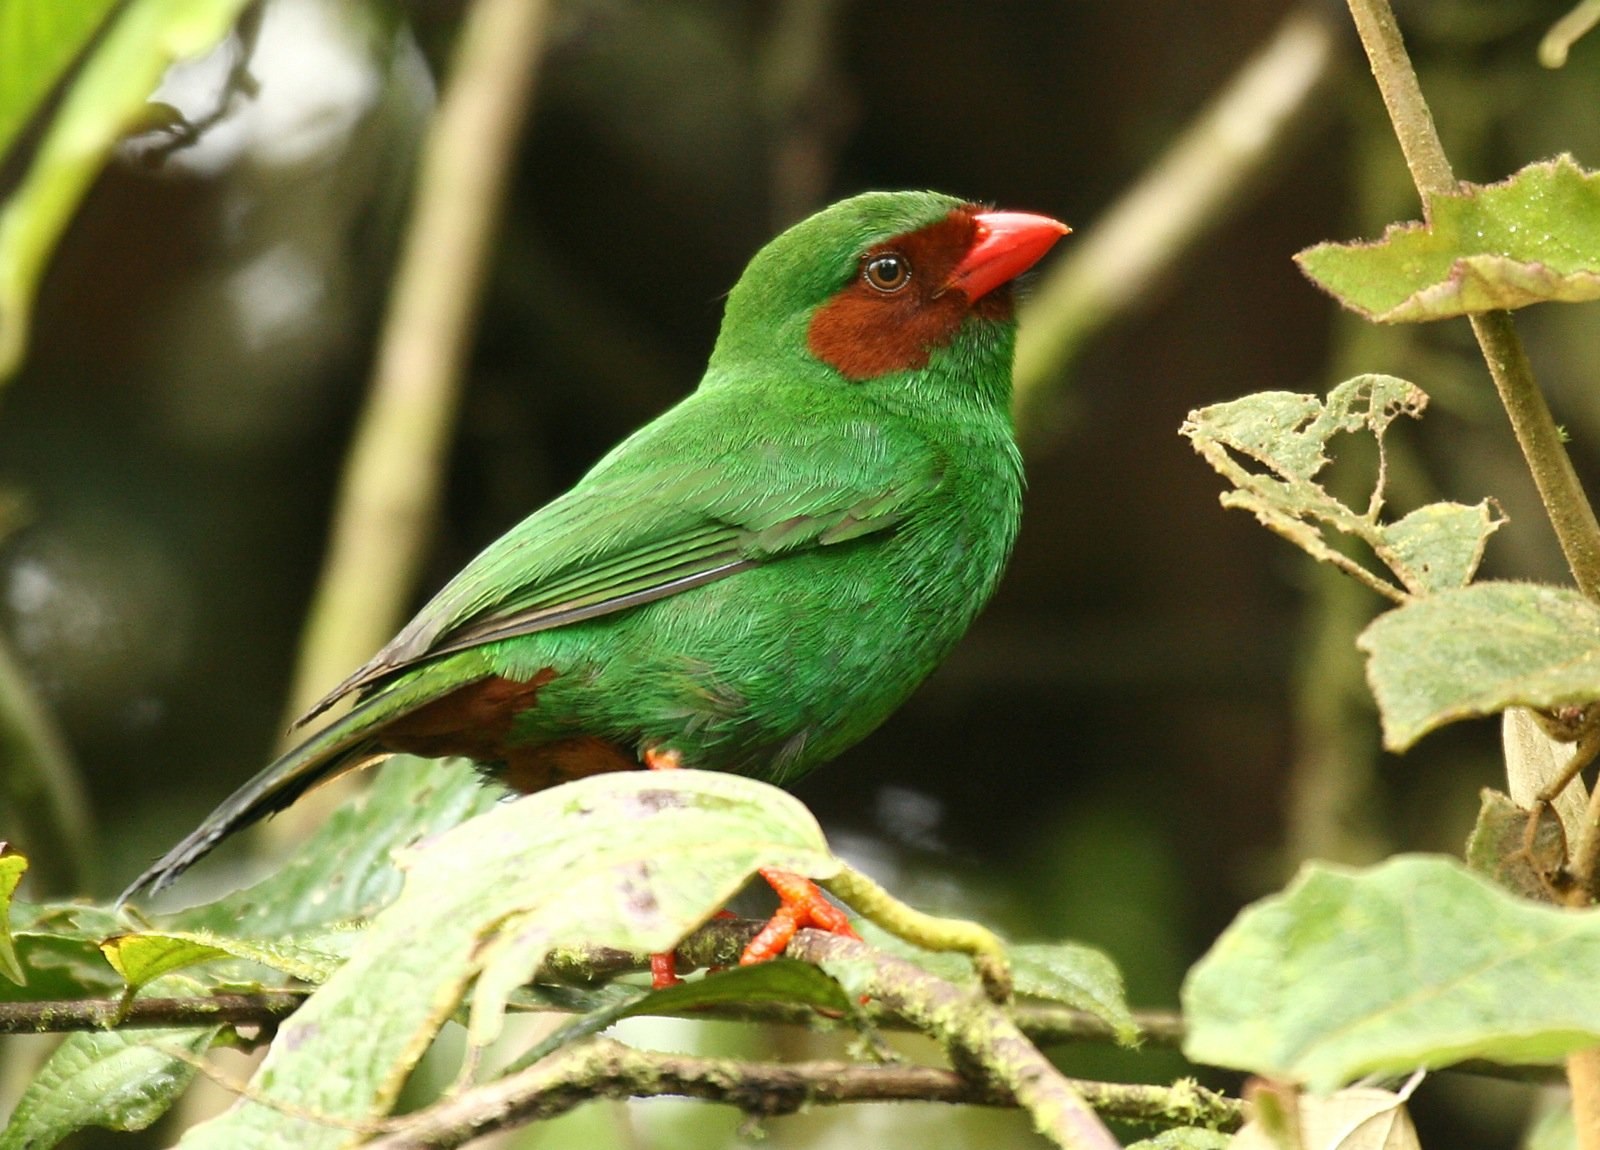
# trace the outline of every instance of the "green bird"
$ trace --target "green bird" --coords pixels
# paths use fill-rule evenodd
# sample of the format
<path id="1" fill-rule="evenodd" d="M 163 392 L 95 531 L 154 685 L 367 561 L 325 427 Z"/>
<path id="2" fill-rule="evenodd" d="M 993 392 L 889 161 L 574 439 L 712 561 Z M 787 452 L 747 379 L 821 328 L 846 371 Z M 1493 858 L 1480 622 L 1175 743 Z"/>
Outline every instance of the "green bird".
<path id="1" fill-rule="evenodd" d="M 697 391 L 613 448 L 570 490 L 523 520 L 472 560 L 381 650 L 312 709 L 306 720 L 353 694 L 352 709 L 266 767 L 131 884 L 122 897 L 163 888 L 228 835 L 290 804 L 313 785 L 393 753 L 466 757 L 503 785 L 523 793 L 602 771 L 682 764 L 788 784 L 873 731 L 948 654 L 995 589 L 1018 532 L 1023 470 L 1009 415 L 1015 320 L 1011 283 L 1070 229 L 1045 216 L 995 211 L 933 192 L 868 192 L 835 204 L 792 227 L 760 249 L 728 296 L 719 336 Z M 744 957 L 751 962 L 780 953 L 798 925 L 849 928 L 809 881 L 775 872 L 768 874 L 784 905 Z M 657 982 L 672 980 L 669 963 L 657 964 Z"/>

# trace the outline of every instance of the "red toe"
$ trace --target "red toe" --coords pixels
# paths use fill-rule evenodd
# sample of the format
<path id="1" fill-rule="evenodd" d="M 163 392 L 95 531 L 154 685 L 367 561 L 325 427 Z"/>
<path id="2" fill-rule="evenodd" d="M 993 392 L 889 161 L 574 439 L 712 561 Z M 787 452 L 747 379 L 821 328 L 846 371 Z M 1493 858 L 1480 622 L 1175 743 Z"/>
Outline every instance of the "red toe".
<path id="1" fill-rule="evenodd" d="M 812 881 L 794 873 L 765 867 L 759 872 L 779 896 L 780 908 L 746 947 L 740 958 L 742 966 L 764 961 L 780 956 L 799 929 L 809 927 L 852 938 L 859 938 L 842 910 L 829 901 Z"/>

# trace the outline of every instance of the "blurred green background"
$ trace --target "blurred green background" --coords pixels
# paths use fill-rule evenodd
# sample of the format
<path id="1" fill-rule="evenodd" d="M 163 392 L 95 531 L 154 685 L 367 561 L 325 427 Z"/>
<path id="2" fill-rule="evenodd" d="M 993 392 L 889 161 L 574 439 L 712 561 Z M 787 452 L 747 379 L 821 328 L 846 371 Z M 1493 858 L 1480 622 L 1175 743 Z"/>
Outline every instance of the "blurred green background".
<path id="1" fill-rule="evenodd" d="M 1182 973 L 1246 900 L 1277 888 L 1304 856 L 1364 861 L 1400 849 L 1458 850 L 1498 759 L 1495 729 L 1483 723 L 1435 735 L 1404 760 L 1382 755 L 1351 638 L 1382 604 L 1326 575 L 1243 516 L 1217 507 L 1220 483 L 1176 433 L 1190 408 L 1260 389 L 1318 391 L 1364 369 L 1411 377 L 1436 401 L 1420 427 L 1399 429 L 1393 491 L 1399 510 L 1432 497 L 1499 498 L 1513 521 L 1490 545 L 1489 574 L 1562 580 L 1562 566 L 1464 322 L 1381 332 L 1344 315 L 1299 276 L 1288 257 L 1316 240 L 1368 235 L 1419 212 L 1343 9 L 1311 4 L 1336 27 L 1336 62 L 1319 94 L 1192 252 L 1052 376 L 1049 400 L 1030 412 L 1027 504 L 1020 546 L 997 599 L 949 662 L 882 731 L 797 787 L 841 851 L 912 903 L 982 918 L 1018 938 L 1075 938 L 1105 947 L 1124 969 L 1135 1005 L 1171 1006 Z M 325 537 L 331 498 L 366 380 L 417 146 L 461 11 L 459 3 L 266 0 L 220 55 L 171 78 L 159 97 L 210 128 L 178 150 L 149 135 L 129 142 L 83 206 L 44 283 L 30 359 L 0 405 L 0 488 L 21 507 L 0 548 L 0 619 L 64 733 L 91 797 L 94 893 L 108 896 L 269 757 Z M 570 0 L 558 4 L 495 258 L 422 597 L 507 526 L 576 479 L 603 450 L 694 386 L 719 322 L 720 298 L 764 239 L 820 205 L 864 188 L 927 187 L 1066 219 L 1085 236 L 1293 8 L 1276 0 L 979 4 L 942 0 Z M 1600 167 L 1600 42 L 1581 42 L 1563 71 L 1539 68 L 1534 46 L 1566 5 L 1525 0 L 1443 0 L 1397 6 L 1458 175 L 1487 182 L 1560 150 Z M 1019 1118 L 896 1106 L 772 1122 L 777 1147 L 1034 1145 Z M 1591 479 L 1600 460 L 1593 310 L 1546 308 L 1523 313 L 1533 363 Z M 601 1105 L 515 1143 L 532 1146 L 711 1146 L 742 1141 L 736 1119 L 705 1107 Z M 1425 1145 L 1513 1146 L 1526 1094 L 1456 1077 L 1426 1086 L 1418 1103 Z M 1173 1058 L 1073 1053 L 1073 1069 L 1169 1080 Z M 241 880 L 238 853 L 195 873 L 194 895 Z"/>

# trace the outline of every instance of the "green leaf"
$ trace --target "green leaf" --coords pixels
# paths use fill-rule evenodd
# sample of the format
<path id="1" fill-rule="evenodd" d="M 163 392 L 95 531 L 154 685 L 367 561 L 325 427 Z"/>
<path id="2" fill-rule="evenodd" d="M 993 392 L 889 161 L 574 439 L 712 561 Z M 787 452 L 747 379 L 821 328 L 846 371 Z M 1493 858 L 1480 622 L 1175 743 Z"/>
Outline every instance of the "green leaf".
<path id="1" fill-rule="evenodd" d="M 167 1052 L 175 1049 L 198 1059 L 211 1046 L 221 1027 L 199 1029 L 148 1029 L 133 1031 L 80 1032 L 68 1036 L 25 1089 L 0 1138 L 0 1150 L 46 1150 L 71 1133 L 93 1125 L 119 1131 L 143 1130 L 159 1118 L 185 1089 L 196 1073 L 193 1065 Z"/>
<path id="2" fill-rule="evenodd" d="M 203 932 L 146 932 L 115 936 L 100 944 L 103 955 L 135 991 L 158 977 L 180 969 L 221 959 L 243 959 L 308 983 L 323 983 L 344 959 L 304 940 L 291 938 L 264 941 L 236 939 Z"/>
<path id="3" fill-rule="evenodd" d="M 1361 541 L 1392 571 L 1406 593 L 1420 595 L 1467 583 L 1480 563 L 1487 540 L 1503 521 L 1488 501 L 1471 506 L 1440 502 L 1422 507 L 1393 523 L 1383 523 L 1383 435 L 1398 416 L 1420 417 L 1428 397 L 1407 381 L 1384 375 L 1360 375 L 1337 385 L 1324 401 L 1314 396 L 1268 391 L 1191 412 L 1181 431 L 1196 449 L 1235 488 L 1221 496 L 1223 506 L 1251 511 L 1261 523 L 1320 561 L 1330 563 L 1383 594 L 1398 599 L 1401 591 L 1330 544 L 1325 528 Z M 1328 445 L 1335 435 L 1366 431 L 1374 436 L 1379 449 L 1379 474 L 1367 507 L 1359 513 L 1332 496 L 1315 479 L 1333 460 Z"/>
<path id="4" fill-rule="evenodd" d="M 759 867 L 772 866 L 823 878 L 838 869 L 814 820 L 797 800 L 771 786 L 738 776 L 685 770 L 603 774 L 506 803 L 420 847 L 408 857 L 404 890 L 359 939 L 349 959 L 283 1027 L 251 1086 L 296 1113 L 248 1101 L 188 1133 L 186 1149 L 342 1146 L 349 1131 L 297 1117 L 307 1112 L 361 1121 L 387 1111 L 409 1071 L 474 979 L 480 977 L 472 1011 L 476 1037 L 491 1034 L 509 989 L 529 976 L 550 948 L 580 942 L 644 951 L 668 950 L 737 891 Z M 347 1069 L 337 1076 L 326 1072 L 335 1063 Z"/>
<path id="5" fill-rule="evenodd" d="M 218 1026 L 191 1028 L 160 1028 L 72 1033 L 62 1042 L 24 1090 L 0 1138 L 0 1150 L 44 1150 L 74 1132 L 93 1125 L 119 1131 L 145 1130 L 171 1106 L 195 1075 L 195 1064 L 224 1030 Z M 200 993 L 199 985 L 182 976 L 169 976 L 154 987 L 161 994 L 179 997 Z"/>
<path id="6" fill-rule="evenodd" d="M 115 5 L 116 0 L 74 0 L 68 4 L 58 0 L 3 0 L 0 4 L 0 162 L 6 158 L 22 129 L 34 116 Z"/>
<path id="7" fill-rule="evenodd" d="M 119 14 L 70 87 L 44 134 L 21 183 L 0 212 L 0 381 L 13 373 L 23 354 L 34 294 L 45 263 L 74 211 L 120 137 L 146 115 L 147 101 L 169 64 L 210 50 L 229 30 L 248 0 L 132 0 Z"/>
<path id="8" fill-rule="evenodd" d="M 1460 195 L 1430 197 L 1431 224 L 1392 225 L 1381 240 L 1370 244 L 1320 244 L 1295 256 L 1305 274 L 1344 305 L 1379 323 L 1418 322 L 1550 301 L 1579 302 L 1600 299 L 1600 174 L 1586 172 L 1566 155 L 1530 165 L 1499 185 L 1467 186 Z"/>
<path id="9" fill-rule="evenodd" d="M 1563 588 L 1513 582 L 1484 582 L 1418 599 L 1378 617 L 1358 638 L 1358 647 L 1369 655 L 1367 676 L 1380 708 L 1385 747 L 1402 752 L 1430 730 L 1457 720 L 1493 714 L 1515 705 L 1548 708 L 1600 699 L 1600 609 L 1577 592 Z"/>
<path id="10" fill-rule="evenodd" d="M 1017 994 L 1056 1002 L 1093 1015 L 1111 1026 L 1119 1042 L 1130 1046 L 1138 1042 L 1138 1028 L 1126 1001 L 1120 972 L 1108 956 L 1094 948 L 1074 943 L 1021 944 L 1008 947 Z"/>
<path id="11" fill-rule="evenodd" d="M 11 909 L 13 895 L 28 865 L 26 857 L 9 849 L 6 844 L 0 842 L 0 975 L 21 986 L 27 982 L 25 973 L 18 959 L 11 929 Z"/>
<path id="12" fill-rule="evenodd" d="M 400 755 L 384 761 L 371 785 L 339 810 L 271 876 L 211 903 L 177 912 L 171 918 L 183 928 L 239 938 L 276 938 L 335 923 L 369 918 L 395 898 L 403 880 L 395 860 L 396 852 L 443 832 L 491 808 L 506 795 L 502 788 L 484 784 L 476 771 L 458 759 L 444 763 Z"/>
<path id="13" fill-rule="evenodd" d="M 1007 955 L 1011 959 L 1015 993 L 1041 999 L 1087 1012 L 1109 1025 L 1120 1043 L 1131 1045 L 1138 1041 L 1138 1029 L 1127 1003 L 1119 970 L 1107 955 L 1089 946 L 1068 942 L 1007 945 Z M 959 985 L 977 987 L 978 981 L 969 958 L 958 953 L 928 951 L 910 944 L 870 922 L 855 920 L 852 925 L 870 946 L 896 956 L 929 973 Z M 829 969 L 844 969 L 841 964 L 831 964 Z"/>
<path id="14" fill-rule="evenodd" d="M 1441 502 L 1427 505 L 1378 530 L 1376 549 L 1415 593 L 1431 593 L 1467 585 L 1478 568 L 1489 536 L 1504 522 L 1488 500 L 1474 505 Z"/>
<path id="15" fill-rule="evenodd" d="M 1189 1033 L 1183 1050 L 1195 1062 L 1241 1069 L 1327 1091 L 1367 1074 L 1400 1074 L 1476 1058 L 1511 1064 L 1554 1064 L 1571 1052 L 1600 1042 L 1600 916 L 1532 904 L 1505 892 L 1451 859 L 1402 855 L 1365 872 L 1310 863 L 1285 891 L 1246 908 L 1190 973 L 1181 994 Z"/>

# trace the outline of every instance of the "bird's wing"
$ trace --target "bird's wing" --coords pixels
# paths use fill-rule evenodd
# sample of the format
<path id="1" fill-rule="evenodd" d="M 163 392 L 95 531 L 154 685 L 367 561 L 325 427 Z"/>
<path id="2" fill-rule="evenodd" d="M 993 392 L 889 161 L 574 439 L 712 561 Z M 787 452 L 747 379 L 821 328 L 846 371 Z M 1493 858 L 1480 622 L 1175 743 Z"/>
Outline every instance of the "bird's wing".
<path id="1" fill-rule="evenodd" d="M 571 491 L 539 510 L 488 547 L 447 584 L 388 645 L 307 714 L 308 719 L 350 692 L 363 689 L 427 658 L 612 613 L 679 593 L 795 551 L 830 545 L 891 529 L 939 482 L 941 468 L 934 452 L 868 420 L 823 426 L 802 422 L 763 438 L 722 423 L 721 433 L 693 443 L 702 420 L 660 420 L 620 446 Z"/>

